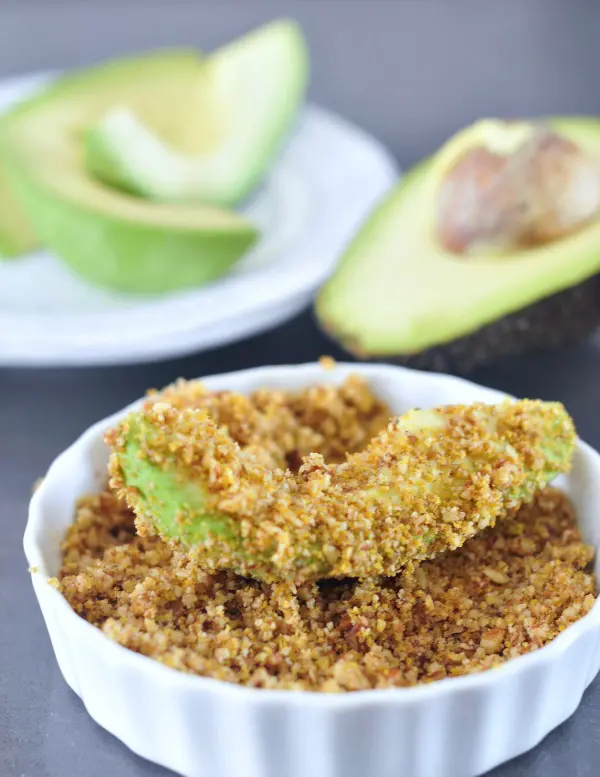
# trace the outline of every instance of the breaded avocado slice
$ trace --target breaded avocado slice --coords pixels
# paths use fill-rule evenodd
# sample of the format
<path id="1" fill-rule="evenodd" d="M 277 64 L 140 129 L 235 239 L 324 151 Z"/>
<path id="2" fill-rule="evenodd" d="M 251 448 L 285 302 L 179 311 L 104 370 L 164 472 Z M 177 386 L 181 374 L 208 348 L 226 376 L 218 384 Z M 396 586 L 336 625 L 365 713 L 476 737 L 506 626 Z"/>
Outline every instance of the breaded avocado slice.
<path id="1" fill-rule="evenodd" d="M 155 534 L 180 545 L 200 567 L 211 570 L 224 569 L 269 582 L 279 580 L 298 583 L 323 578 L 392 576 L 422 560 L 461 546 L 468 538 L 530 501 L 535 493 L 570 468 L 576 440 L 574 425 L 562 404 L 527 400 L 491 405 L 450 406 L 413 411 L 395 420 L 361 452 L 350 455 L 343 464 L 326 464 L 318 453 L 306 457 L 297 475 L 278 469 L 270 469 L 248 449 L 244 450 L 201 409 L 178 409 L 161 402 L 131 414 L 106 436 L 112 451 L 109 468 L 112 484 L 135 512 L 139 532 Z"/>
<path id="2" fill-rule="evenodd" d="M 157 293 L 196 286 L 215 279 L 230 269 L 256 241 L 259 233 L 247 219 L 236 213 L 206 205 L 179 205 L 150 202 L 115 189 L 97 180 L 86 168 L 84 154 L 84 135 L 114 104 L 127 104 L 167 135 L 181 118 L 181 106 L 192 99 L 201 79 L 202 61 L 194 50 L 164 50 L 155 53 L 111 61 L 62 77 L 32 98 L 20 104 L 0 120 L 0 177 L 7 182 L 7 195 L 29 232 L 80 276 L 97 285 L 125 292 Z"/>

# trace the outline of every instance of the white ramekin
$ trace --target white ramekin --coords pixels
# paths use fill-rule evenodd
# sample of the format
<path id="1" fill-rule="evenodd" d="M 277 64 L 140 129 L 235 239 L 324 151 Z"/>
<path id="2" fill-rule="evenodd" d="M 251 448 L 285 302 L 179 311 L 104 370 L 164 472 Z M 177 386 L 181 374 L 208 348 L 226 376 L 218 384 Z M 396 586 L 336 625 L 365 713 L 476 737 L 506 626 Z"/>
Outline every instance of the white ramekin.
<path id="1" fill-rule="evenodd" d="M 73 518 L 75 502 L 81 494 L 99 489 L 105 480 L 107 456 L 102 433 L 126 413 L 127 409 L 94 425 L 54 461 L 31 503 L 24 543 L 34 586 L 60 668 L 67 683 L 82 699 L 91 717 L 140 755 L 188 777 L 474 777 L 527 750 L 575 711 L 585 690 L 600 668 L 600 603 L 546 647 L 493 670 L 407 689 L 376 690 L 337 695 L 251 689 L 182 673 L 123 648 L 74 613 L 65 600 L 47 581 L 59 571 L 59 543 Z M 264 386 L 295 388 L 319 382 L 337 382 L 357 371 L 368 377 L 374 389 L 397 413 L 413 407 L 476 401 L 496 402 L 505 395 L 456 378 L 381 365 L 340 364 L 332 371 L 312 364 L 289 367 L 268 367 L 207 378 L 209 387 L 247 392 Z M 572 472 L 559 482 L 575 503 L 585 540 L 600 550 L 600 455 L 580 441 Z"/>

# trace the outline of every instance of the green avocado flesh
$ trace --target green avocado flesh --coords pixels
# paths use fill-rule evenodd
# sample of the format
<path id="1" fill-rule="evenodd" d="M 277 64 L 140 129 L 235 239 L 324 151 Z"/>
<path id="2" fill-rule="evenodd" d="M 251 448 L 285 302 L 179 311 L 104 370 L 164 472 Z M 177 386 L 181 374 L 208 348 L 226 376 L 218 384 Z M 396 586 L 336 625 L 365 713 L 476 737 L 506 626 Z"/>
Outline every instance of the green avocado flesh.
<path id="1" fill-rule="evenodd" d="M 127 434 L 115 450 L 121 480 L 125 487 L 127 501 L 140 519 L 166 540 L 177 540 L 186 548 L 195 550 L 195 560 L 210 567 L 222 568 L 224 562 L 221 550 L 225 544 L 230 555 L 227 562 L 236 573 L 272 582 L 282 574 L 269 554 L 254 552 L 250 541 L 241 535 L 241 522 L 234 516 L 207 509 L 208 492 L 199 472 L 194 471 L 194 477 L 173 451 L 177 449 L 182 431 L 176 427 L 172 430 L 174 445 L 165 444 L 163 435 L 161 446 L 152 453 L 154 442 L 161 439 L 152 421 L 146 415 L 133 413 L 122 424 Z M 559 473 L 569 469 L 575 447 L 575 433 L 567 413 L 560 404 L 539 402 L 528 411 L 529 434 L 537 447 L 525 455 L 518 454 L 508 440 L 502 424 L 510 423 L 510 409 L 505 416 L 501 407 L 481 405 L 477 410 L 477 420 L 486 431 L 487 441 L 496 448 L 492 456 L 501 462 L 509 459 L 517 462 L 515 480 L 511 484 L 511 477 L 502 482 L 502 502 L 492 509 L 498 514 L 479 513 L 471 534 L 483 528 L 510 506 L 527 503 L 538 489 L 545 487 Z M 381 488 L 381 481 L 374 477 L 372 486 L 365 484 L 363 492 L 366 505 L 373 499 L 374 515 L 386 514 L 385 520 L 401 520 L 408 491 L 420 491 L 436 494 L 442 506 L 452 503 L 456 493 L 465 489 L 464 480 L 459 479 L 454 470 L 434 457 L 424 463 L 422 459 L 409 460 L 400 477 L 391 470 L 388 475 L 398 486 Z M 390 451 L 394 449 L 394 430 L 427 439 L 432 450 L 436 450 L 435 439 L 443 436 L 449 420 L 436 408 L 411 411 L 398 419 L 388 430 Z M 296 568 L 307 578 L 339 576 L 339 570 L 331 564 L 322 546 L 327 538 L 314 536 L 310 547 L 294 546 Z M 489 454 L 482 454 L 484 459 L 462 458 L 461 467 L 476 475 Z M 426 546 L 435 539 L 435 529 L 429 537 L 422 537 Z"/>
<path id="2" fill-rule="evenodd" d="M 258 237 L 255 227 L 239 215 L 205 205 L 187 206 L 148 202 L 110 188 L 86 172 L 83 138 L 88 127 L 96 123 L 116 102 L 131 105 L 133 110 L 145 114 L 165 133 L 172 132 L 172 124 L 178 121 L 177 107 L 190 96 L 198 81 L 202 66 L 196 51 L 174 50 L 110 62 L 63 78 L 33 98 L 21 104 L 0 120 L 0 166 L 29 226 L 28 231 L 80 276 L 97 285 L 128 292 L 157 293 L 203 284 L 225 273 L 250 247 Z"/>
<path id="3" fill-rule="evenodd" d="M 440 181 L 440 157 L 436 155 L 426 160 L 408 173 L 374 210 L 343 254 L 336 270 L 321 290 L 316 303 L 316 314 L 323 328 L 352 352 L 367 357 L 409 356 L 473 333 L 484 326 L 588 279 L 600 270 L 600 219 L 593 220 L 579 231 L 552 243 L 505 256 L 461 257 L 445 251 L 436 239 L 434 222 L 436 197 Z M 577 144 L 600 166 L 600 120 L 584 118 L 552 118 L 549 123 L 556 131 Z"/>
<path id="4" fill-rule="evenodd" d="M 235 533 L 228 516 L 208 513 L 206 509 L 206 493 L 201 484 L 187 482 L 180 477 L 174 468 L 159 468 L 147 460 L 139 456 L 139 448 L 135 441 L 135 431 L 132 429 L 132 442 L 122 454 L 120 464 L 127 477 L 127 485 L 136 489 L 136 499 L 145 518 L 153 522 L 160 535 L 166 539 L 176 539 L 189 548 L 200 544 L 212 534 L 225 537 L 233 542 Z"/>
<path id="5" fill-rule="evenodd" d="M 538 434 L 540 435 L 537 452 L 543 458 L 543 469 L 528 469 L 524 466 L 526 477 L 518 487 L 508 487 L 505 491 L 505 500 L 519 504 L 529 502 L 537 490 L 546 486 L 559 474 L 568 470 L 573 456 L 575 440 L 574 434 L 567 439 L 561 431 L 568 420 L 568 415 L 562 406 L 557 406 L 553 403 L 539 403 L 535 422 Z M 447 420 L 436 408 L 413 410 L 398 418 L 396 422 L 396 428 L 415 434 L 443 435 Z M 498 428 L 499 424 L 502 420 L 502 414 L 496 415 L 494 405 L 481 408 L 480 416 L 490 435 L 490 441 L 499 453 L 515 453 Z M 439 472 L 428 486 L 443 499 L 448 486 L 447 473 Z M 461 463 L 471 472 L 477 472 L 477 462 L 464 460 Z"/>
<path id="6" fill-rule="evenodd" d="M 116 100 L 86 135 L 86 158 L 88 167 L 95 175 L 113 185 L 154 200 L 188 202 L 205 202 L 225 206 L 237 204 L 260 182 L 268 165 L 286 137 L 305 95 L 307 79 L 307 57 L 303 35 L 294 22 L 278 21 L 267 25 L 223 47 L 206 59 L 193 92 L 175 108 L 177 119 L 166 129 L 154 123 L 152 114 Z"/>

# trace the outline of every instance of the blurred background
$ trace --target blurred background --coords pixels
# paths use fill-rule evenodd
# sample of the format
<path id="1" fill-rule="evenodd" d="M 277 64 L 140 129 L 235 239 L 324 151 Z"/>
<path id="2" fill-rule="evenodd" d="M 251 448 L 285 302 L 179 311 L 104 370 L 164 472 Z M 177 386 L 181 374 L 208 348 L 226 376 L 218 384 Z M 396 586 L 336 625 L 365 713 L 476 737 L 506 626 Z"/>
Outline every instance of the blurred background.
<path id="1" fill-rule="evenodd" d="M 289 15 L 301 22 L 311 48 L 312 65 L 311 98 L 353 120 L 388 145 L 402 166 L 407 166 L 436 148 L 461 126 L 485 115 L 519 116 L 552 113 L 598 113 L 600 109 L 598 34 L 600 27 L 600 5 L 594 0 L 503 0 L 497 3 L 468 0 L 244 0 L 240 2 L 195 0 L 129 0 L 117 2 L 2 0 L 0 7 L 0 76 L 43 69 L 76 67 L 113 56 L 165 45 L 184 44 L 213 48 L 273 18 Z"/>
<path id="2" fill-rule="evenodd" d="M 188 0 L 98 0 L 0 0 L 0 78 L 44 70 L 80 67 L 113 57 L 170 45 L 191 45 L 211 50 L 272 19 L 287 15 L 300 21 L 312 53 L 309 99 L 351 120 L 384 143 L 404 170 L 436 149 L 458 129 L 483 116 L 513 117 L 562 113 L 600 115 L 600 3 L 595 0 L 359 0 Z M 0 366 L 0 520 L 0 604 L 10 629 L 0 628 L 0 665 L 11 669 L 0 673 L 0 777 L 105 777 L 161 777 L 167 773 L 135 758 L 93 723 L 59 676 L 32 592 L 20 547 L 31 486 L 52 459 L 89 425 L 141 395 L 148 387 L 160 387 L 180 376 L 189 378 L 263 364 L 309 361 L 327 352 L 342 358 L 343 352 L 319 331 L 308 308 L 290 322 L 245 341 L 161 362 L 67 369 L 20 369 Z M 587 441 L 600 446 L 600 420 L 597 397 L 600 380 L 600 354 L 592 340 L 554 352 L 529 354 L 478 370 L 470 378 L 519 395 L 564 400 Z M 600 755 L 600 687 L 595 683 L 575 718 L 550 736 L 539 749 L 495 771 L 493 777 L 594 777 Z"/>

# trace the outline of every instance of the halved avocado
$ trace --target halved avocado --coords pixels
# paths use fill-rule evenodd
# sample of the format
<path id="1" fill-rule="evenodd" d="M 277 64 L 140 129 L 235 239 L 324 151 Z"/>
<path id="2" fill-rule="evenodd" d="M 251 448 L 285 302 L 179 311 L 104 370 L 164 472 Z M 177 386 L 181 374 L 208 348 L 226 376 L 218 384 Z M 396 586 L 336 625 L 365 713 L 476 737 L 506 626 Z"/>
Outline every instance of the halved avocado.
<path id="1" fill-rule="evenodd" d="M 435 227 L 439 189 L 442 178 L 458 154 L 481 140 L 482 128 L 486 143 L 501 153 L 520 141 L 518 129 L 509 126 L 509 131 L 496 133 L 493 122 L 482 122 L 463 131 L 437 153 L 411 170 L 375 209 L 346 250 L 335 272 L 320 292 L 316 304 L 317 317 L 323 327 L 349 351 L 362 358 L 385 358 L 428 368 L 466 371 L 502 356 L 513 355 L 533 347 L 560 344 L 600 326 L 600 283 L 596 275 L 600 270 L 600 217 L 591 218 L 579 229 L 555 241 L 506 254 L 481 251 L 472 256 L 459 256 L 442 246 Z M 548 126 L 584 151 L 600 173 L 600 120 L 576 117 L 546 119 Z"/>
<path id="2" fill-rule="evenodd" d="M 96 123 L 114 103 L 124 102 L 148 117 L 167 134 L 173 130 L 171 125 L 179 120 L 176 108 L 196 90 L 202 65 L 196 51 L 176 50 L 117 60 L 64 77 L 33 98 L 18 106 L 0 122 L 0 161 L 11 188 L 25 216 L 39 240 L 81 276 L 98 285 L 129 292 L 156 293 L 198 285 L 215 278 L 227 271 L 258 238 L 254 226 L 237 214 L 206 206 L 181 206 L 147 202 L 107 187 L 87 172 L 83 152 L 83 136 L 88 127 Z"/>
<path id="3" fill-rule="evenodd" d="M 153 122 L 153 116 L 117 100 L 86 135 L 86 156 L 88 167 L 100 178 L 113 185 L 154 200 L 182 202 L 205 202 L 221 205 L 235 205 L 257 185 L 288 132 L 305 95 L 307 79 L 307 53 L 301 30 L 295 22 L 278 21 L 269 24 L 223 47 L 206 59 L 196 89 L 175 108 L 178 120 L 165 130 Z"/>

